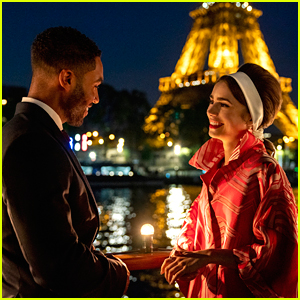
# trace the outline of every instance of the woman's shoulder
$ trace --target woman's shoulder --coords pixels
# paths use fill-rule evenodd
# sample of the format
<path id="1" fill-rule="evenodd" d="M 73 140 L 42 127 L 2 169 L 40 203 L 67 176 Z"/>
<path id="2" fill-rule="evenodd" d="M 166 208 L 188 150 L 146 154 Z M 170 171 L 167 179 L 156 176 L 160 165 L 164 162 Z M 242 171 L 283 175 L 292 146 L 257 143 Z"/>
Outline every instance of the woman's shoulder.
<path id="1" fill-rule="evenodd" d="M 291 186 L 286 174 L 282 167 L 276 159 L 264 151 L 253 151 L 253 153 L 248 160 L 243 163 L 245 169 L 251 169 L 250 173 L 251 173 L 257 177 L 261 178 L 266 183 L 273 184 L 275 181 L 277 185 L 284 186 Z"/>

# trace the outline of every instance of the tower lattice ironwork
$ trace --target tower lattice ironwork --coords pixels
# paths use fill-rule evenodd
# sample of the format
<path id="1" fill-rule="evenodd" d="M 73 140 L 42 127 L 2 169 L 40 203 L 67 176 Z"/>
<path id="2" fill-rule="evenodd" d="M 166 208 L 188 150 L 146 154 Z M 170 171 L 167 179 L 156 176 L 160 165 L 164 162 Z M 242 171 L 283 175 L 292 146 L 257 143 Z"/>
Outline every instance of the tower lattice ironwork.
<path id="1" fill-rule="evenodd" d="M 278 114 L 274 123 L 283 134 L 298 140 L 298 112 L 289 95 L 292 90 L 291 79 L 282 77 L 277 74 L 274 63 L 271 58 L 257 19 L 262 15 L 262 11 L 255 9 L 247 3 L 231 2 L 221 2 L 217 3 L 207 2 L 195 10 L 190 12 L 190 16 L 194 19 L 193 25 L 171 77 L 159 78 L 159 88 L 161 95 L 157 102 L 145 119 L 144 130 L 148 135 L 150 145 L 158 148 L 163 146 L 169 141 L 174 141 L 179 135 L 181 118 L 185 111 L 196 105 L 208 97 L 213 85 L 220 76 L 231 73 L 236 72 L 240 63 L 239 56 L 243 57 L 243 63 L 255 63 L 266 69 L 278 79 L 281 85 L 283 100 L 282 109 Z"/>

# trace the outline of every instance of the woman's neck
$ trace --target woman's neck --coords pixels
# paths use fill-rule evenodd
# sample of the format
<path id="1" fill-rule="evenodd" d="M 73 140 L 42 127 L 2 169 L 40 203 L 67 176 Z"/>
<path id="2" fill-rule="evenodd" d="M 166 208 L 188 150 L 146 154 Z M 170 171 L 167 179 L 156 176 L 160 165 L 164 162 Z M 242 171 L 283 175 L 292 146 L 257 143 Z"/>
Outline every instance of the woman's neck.
<path id="1" fill-rule="evenodd" d="M 234 142 L 228 143 L 223 142 L 224 154 L 224 165 L 227 165 L 229 162 L 229 160 L 233 152 L 238 144 L 238 142 Z"/>

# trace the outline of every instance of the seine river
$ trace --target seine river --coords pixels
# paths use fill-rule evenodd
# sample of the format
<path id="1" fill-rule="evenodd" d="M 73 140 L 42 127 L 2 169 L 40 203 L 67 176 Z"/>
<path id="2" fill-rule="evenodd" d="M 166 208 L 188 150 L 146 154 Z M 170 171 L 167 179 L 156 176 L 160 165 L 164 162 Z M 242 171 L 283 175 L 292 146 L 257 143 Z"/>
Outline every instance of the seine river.
<path id="1" fill-rule="evenodd" d="M 95 247 L 100 249 L 105 252 L 121 252 L 140 249 L 143 244 L 142 237 L 140 233 L 140 229 L 143 224 L 150 223 L 154 228 L 154 247 L 171 249 L 178 234 L 188 209 L 201 190 L 201 186 L 189 185 L 179 185 L 151 186 L 144 185 L 131 187 L 103 187 L 91 184 L 97 201 L 101 224 L 100 231 L 95 242 Z M 127 297 L 132 298 L 141 298 L 145 297 L 162 298 L 176 298 L 183 296 L 176 286 L 170 286 L 166 281 L 163 276 L 159 274 L 160 270 L 154 269 L 155 270 L 131 271 L 130 285 L 127 293 Z M 294 192 L 297 198 L 298 189 L 294 187 Z"/>

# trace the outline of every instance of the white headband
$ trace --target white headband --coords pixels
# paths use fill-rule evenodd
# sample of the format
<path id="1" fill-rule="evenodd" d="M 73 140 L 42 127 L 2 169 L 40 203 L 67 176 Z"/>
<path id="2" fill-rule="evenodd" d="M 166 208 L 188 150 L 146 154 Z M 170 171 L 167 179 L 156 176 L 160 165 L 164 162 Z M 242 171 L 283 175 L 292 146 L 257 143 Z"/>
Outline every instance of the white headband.
<path id="1" fill-rule="evenodd" d="M 242 91 L 244 95 L 249 109 L 253 124 L 253 132 L 258 138 L 262 139 L 263 130 L 259 130 L 259 132 L 257 132 L 258 127 L 260 126 L 263 120 L 264 113 L 263 112 L 263 104 L 259 94 L 255 86 L 250 78 L 245 73 L 241 72 L 238 72 L 233 74 L 229 74 L 229 76 L 233 77 L 238 84 Z M 260 134 L 255 134 L 255 133 L 259 133 Z"/>

